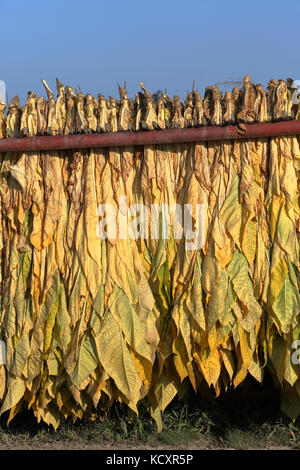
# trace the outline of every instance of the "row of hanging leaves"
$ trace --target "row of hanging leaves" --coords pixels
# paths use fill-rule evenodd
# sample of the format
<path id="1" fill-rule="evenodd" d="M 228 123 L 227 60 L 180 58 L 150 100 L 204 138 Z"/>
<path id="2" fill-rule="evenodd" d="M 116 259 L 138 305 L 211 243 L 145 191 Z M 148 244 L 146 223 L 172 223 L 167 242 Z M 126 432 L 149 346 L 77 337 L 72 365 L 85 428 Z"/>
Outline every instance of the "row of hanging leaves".
<path id="1" fill-rule="evenodd" d="M 124 403 L 137 413 L 142 401 L 162 430 L 162 411 L 177 396 L 181 397 L 191 389 L 198 393 L 212 388 L 216 396 L 242 383 L 249 374 L 262 383 L 266 367 L 282 391 L 282 410 L 294 420 L 300 413 L 300 365 L 292 362 L 293 342 L 300 338 L 299 253 L 300 212 L 299 207 L 299 180 L 300 158 L 299 140 L 294 136 L 251 141 L 147 146 L 138 151 L 131 147 L 48 153 L 1 154 L 0 167 L 0 282 L 0 334 L 7 347 L 6 365 L 0 365 L 0 395 L 1 413 L 9 412 L 8 423 L 24 405 L 33 410 L 35 416 L 56 428 L 62 420 L 70 416 L 74 419 L 92 418 L 98 413 L 105 415 L 114 402 Z M 127 205 L 145 204 L 149 215 L 153 204 L 206 205 L 204 245 L 201 250 L 186 250 L 185 239 L 175 238 L 172 223 L 169 238 L 99 239 L 99 204 L 110 204 L 118 211 L 121 196 L 127 196 Z"/>

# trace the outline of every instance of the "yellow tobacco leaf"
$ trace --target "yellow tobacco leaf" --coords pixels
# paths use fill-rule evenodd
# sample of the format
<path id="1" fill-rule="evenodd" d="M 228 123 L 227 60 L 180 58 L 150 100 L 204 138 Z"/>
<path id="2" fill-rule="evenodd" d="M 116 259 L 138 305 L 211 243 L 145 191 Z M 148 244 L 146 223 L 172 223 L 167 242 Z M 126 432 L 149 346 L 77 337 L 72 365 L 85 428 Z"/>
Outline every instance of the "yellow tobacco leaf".
<path id="1" fill-rule="evenodd" d="M 212 351 L 216 348 L 218 341 L 218 334 L 216 326 L 216 324 L 214 324 L 214 325 L 208 334 L 208 342 L 210 350 Z"/>
<path id="2" fill-rule="evenodd" d="M 55 323 L 56 315 L 58 310 L 61 291 L 63 287 L 59 287 L 56 294 L 56 297 L 48 313 L 47 312 L 47 317 L 45 322 L 44 341 L 44 352 L 46 357 L 47 357 L 49 349 L 51 345 L 52 337 L 52 333 Z"/>
<path id="3" fill-rule="evenodd" d="M 272 198 L 269 211 L 269 222 L 271 239 L 274 241 L 275 239 L 278 221 L 278 217 L 280 212 L 281 207 L 283 203 L 283 198 L 275 195 L 273 195 Z"/>
<path id="4" fill-rule="evenodd" d="M 256 237 L 257 227 L 256 223 L 251 220 L 248 220 L 244 225 L 243 229 L 242 240 L 241 247 L 242 245 L 242 250 L 246 257 L 249 264 L 250 266 L 253 262 L 255 257 L 256 249 Z"/>
<path id="5" fill-rule="evenodd" d="M 230 380 L 231 382 L 235 371 L 235 366 L 233 354 L 232 352 L 226 349 L 221 349 L 220 351 L 221 357 L 229 376 Z"/>
<path id="6" fill-rule="evenodd" d="M 61 416 L 55 405 L 54 405 L 50 403 L 48 407 L 48 409 L 45 413 L 43 417 L 43 421 L 45 421 L 48 425 L 52 425 L 55 431 L 57 429 L 59 425 L 61 420 Z"/>
<path id="7" fill-rule="evenodd" d="M 244 366 L 243 361 L 239 348 L 237 348 L 236 351 L 236 355 L 238 360 L 237 371 L 234 378 L 233 383 L 235 388 L 245 379 L 248 373 L 248 371 L 246 367 Z"/>
<path id="8" fill-rule="evenodd" d="M 298 378 L 299 370 L 298 366 L 294 365 L 292 361 L 292 357 L 289 351 L 286 356 L 285 366 L 284 379 L 293 387 Z"/>
<path id="9" fill-rule="evenodd" d="M 14 406 L 21 400 L 25 391 L 25 385 L 24 380 L 18 377 L 10 376 L 9 378 L 8 376 L 7 387 L 7 392 L 4 399 L 0 412 L 0 415 Z"/>
<path id="10" fill-rule="evenodd" d="M 263 380 L 263 370 L 259 363 L 254 360 L 253 359 L 248 368 L 248 370 L 253 377 L 258 381 L 261 383 Z"/>
<path id="11" fill-rule="evenodd" d="M 283 251 L 284 251 L 288 254 L 290 261 L 294 263 L 295 265 L 299 265 L 299 244 L 297 241 L 297 236 L 296 231 L 295 220 L 290 218 L 287 213 L 287 205 L 282 205 L 279 216 L 278 221 L 276 233 L 276 241 Z"/>
<path id="12" fill-rule="evenodd" d="M 31 338 L 30 349 L 29 366 L 28 368 L 29 380 L 33 380 L 41 371 L 43 361 L 44 357 L 44 329 L 46 320 L 49 313 L 55 304 L 57 297 L 57 293 L 60 286 L 60 276 L 58 272 L 56 272 L 53 278 L 53 283 L 51 287 L 48 291 L 46 295 L 44 303 L 40 306 L 39 315 L 34 326 Z"/>
<path id="13" fill-rule="evenodd" d="M 242 314 L 239 320 L 245 330 L 250 331 L 255 326 L 261 314 L 262 310 L 253 293 L 253 286 L 248 271 L 248 265 L 244 255 L 236 250 L 234 254 L 228 270 L 235 292 L 241 303 L 242 307 Z"/>
<path id="14" fill-rule="evenodd" d="M 24 371 L 25 365 L 27 361 L 30 354 L 30 347 L 29 336 L 27 332 L 25 332 L 17 342 L 15 346 L 14 357 L 14 363 L 12 369 L 11 367 L 11 372 L 17 376 L 20 377 L 23 371 Z"/>
<path id="15" fill-rule="evenodd" d="M 9 416 L 7 422 L 7 427 L 9 424 L 16 415 L 20 410 L 22 406 L 23 403 L 22 398 L 17 404 L 13 406 L 10 410 Z"/>
<path id="16" fill-rule="evenodd" d="M 95 339 L 99 360 L 107 373 L 115 382 L 120 391 L 130 400 L 135 403 L 139 400 L 142 381 L 136 369 L 131 355 L 123 338 L 122 330 L 108 309 L 104 316 L 99 335 Z"/>
<path id="17" fill-rule="evenodd" d="M 201 259 L 199 255 L 196 261 L 195 265 L 192 284 L 192 287 L 188 296 L 186 300 L 186 305 L 194 319 L 203 331 L 206 329 L 205 318 L 202 300 L 202 296 L 201 273 Z"/>
<path id="18" fill-rule="evenodd" d="M 0 401 L 1 403 L 5 394 L 6 388 L 6 374 L 5 367 L 4 365 L 0 365 Z"/>
<path id="19" fill-rule="evenodd" d="M 131 352 L 137 372 L 138 372 L 143 382 L 147 387 L 149 386 L 151 382 L 152 370 L 152 365 L 145 357 L 141 356 L 135 351 L 131 350 Z"/>
<path id="20" fill-rule="evenodd" d="M 226 267 L 231 260 L 232 256 L 232 252 L 234 247 L 234 244 L 230 238 L 226 237 L 222 248 L 219 248 L 216 244 L 215 249 L 215 256 L 223 267 Z"/>
<path id="21" fill-rule="evenodd" d="M 253 284 L 254 292 L 257 299 L 261 297 L 263 302 L 266 303 L 268 293 L 270 272 L 269 274 L 268 251 L 264 242 L 260 227 L 258 227 L 256 235 L 257 237 L 256 254 L 254 264 L 253 280 Z"/>
<path id="22" fill-rule="evenodd" d="M 271 271 L 270 278 L 270 300 L 271 304 L 273 304 L 278 295 L 282 288 L 285 280 L 288 274 L 288 265 L 284 253 L 277 244 L 275 244 L 272 251 L 272 258 L 270 270 Z"/>
<path id="23" fill-rule="evenodd" d="M 57 313 L 56 314 L 55 325 L 53 329 L 53 343 L 59 347 L 62 351 L 65 354 L 69 346 L 71 340 L 70 317 L 66 302 L 66 296 L 64 288 L 62 287 Z"/>
<path id="24" fill-rule="evenodd" d="M 188 310 L 185 305 L 184 303 L 180 312 L 179 321 L 179 328 L 185 345 L 189 360 L 192 361 L 192 351 L 191 330 L 191 321 L 190 314 Z"/>
<path id="25" fill-rule="evenodd" d="M 162 420 L 161 411 L 158 406 L 155 406 L 151 405 L 150 412 L 152 418 L 154 419 L 157 426 L 158 433 L 161 433 L 163 429 L 163 424 Z"/>
<path id="26" fill-rule="evenodd" d="M 164 411 L 165 409 L 170 403 L 176 395 L 177 393 L 177 389 L 170 379 L 164 369 L 163 371 L 159 378 L 159 382 L 156 386 L 154 390 L 154 392 L 157 402 L 158 406 L 161 411 Z"/>
<path id="27" fill-rule="evenodd" d="M 50 353 L 47 360 L 47 365 L 49 373 L 49 375 L 53 375 L 58 376 L 63 373 L 62 357 L 59 358 L 58 355 L 57 351 L 53 352 L 50 352 Z"/>
<path id="28" fill-rule="evenodd" d="M 218 349 L 216 349 L 212 352 L 205 351 L 201 354 L 201 358 L 197 353 L 194 353 L 194 358 L 195 358 L 202 373 L 209 386 L 211 385 L 215 385 L 220 375 L 221 370 L 220 359 L 220 355 Z"/>
<path id="29" fill-rule="evenodd" d="M 227 293 L 228 277 L 226 271 L 222 268 L 220 264 L 217 260 L 210 256 L 205 256 L 203 263 L 203 275 L 202 279 L 203 287 L 206 293 L 210 295 L 208 307 L 208 332 L 212 328 L 215 323 L 219 318 L 223 312 L 224 308 L 225 301 Z"/>
<path id="30" fill-rule="evenodd" d="M 238 329 L 240 341 L 240 348 L 244 366 L 246 369 L 251 364 L 252 358 L 253 353 L 250 346 L 249 335 L 240 325 L 238 325 Z"/>
<path id="31" fill-rule="evenodd" d="M 252 287 L 252 286 L 248 272 L 248 267 L 247 262 L 245 257 L 242 253 L 237 250 L 235 250 L 234 254 L 228 269 L 229 275 L 232 281 L 235 292 L 238 297 L 242 303 L 246 314 L 249 310 L 249 297 Z"/>
<path id="32" fill-rule="evenodd" d="M 188 372 L 186 366 L 189 359 L 186 349 L 184 341 L 182 336 L 181 334 L 177 336 L 173 342 L 174 363 L 176 368 L 176 370 L 182 382 L 188 375 Z"/>

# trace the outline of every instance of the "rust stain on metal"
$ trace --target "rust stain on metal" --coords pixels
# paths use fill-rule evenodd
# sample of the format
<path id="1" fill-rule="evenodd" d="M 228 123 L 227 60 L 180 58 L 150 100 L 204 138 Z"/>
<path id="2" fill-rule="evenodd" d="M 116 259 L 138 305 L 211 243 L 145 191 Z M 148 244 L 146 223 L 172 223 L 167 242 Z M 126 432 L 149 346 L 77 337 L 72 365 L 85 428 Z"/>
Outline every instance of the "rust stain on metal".
<path id="1" fill-rule="evenodd" d="M 0 152 L 12 151 L 23 152 L 37 151 L 91 148 L 112 147 L 144 145 L 157 144 L 228 140 L 243 139 L 252 139 L 266 137 L 287 136 L 300 134 L 300 120 L 291 120 L 272 123 L 265 123 L 245 124 L 245 134 L 239 134 L 236 126 L 210 126 L 198 128 L 155 130 L 132 132 L 120 132 L 68 135 L 46 136 L 40 136 L 20 138 L 12 138 L 0 139 Z"/>

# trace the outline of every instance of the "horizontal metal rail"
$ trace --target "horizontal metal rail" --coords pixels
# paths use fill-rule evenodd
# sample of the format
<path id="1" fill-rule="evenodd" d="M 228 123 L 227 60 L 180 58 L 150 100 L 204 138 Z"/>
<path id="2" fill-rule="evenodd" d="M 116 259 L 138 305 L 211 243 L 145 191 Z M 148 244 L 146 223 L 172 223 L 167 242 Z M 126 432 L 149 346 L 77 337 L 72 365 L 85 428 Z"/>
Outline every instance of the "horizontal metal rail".
<path id="1" fill-rule="evenodd" d="M 263 138 L 265 137 L 288 136 L 300 134 L 300 120 L 292 120 L 288 121 L 249 124 L 245 124 L 245 133 L 239 133 L 236 126 L 231 125 L 225 126 L 211 126 L 195 128 L 155 130 L 132 132 L 116 132 L 88 134 L 45 136 L 0 139 L 0 152 L 13 151 L 22 152 L 73 149 L 113 147 L 142 145 L 192 142 Z"/>

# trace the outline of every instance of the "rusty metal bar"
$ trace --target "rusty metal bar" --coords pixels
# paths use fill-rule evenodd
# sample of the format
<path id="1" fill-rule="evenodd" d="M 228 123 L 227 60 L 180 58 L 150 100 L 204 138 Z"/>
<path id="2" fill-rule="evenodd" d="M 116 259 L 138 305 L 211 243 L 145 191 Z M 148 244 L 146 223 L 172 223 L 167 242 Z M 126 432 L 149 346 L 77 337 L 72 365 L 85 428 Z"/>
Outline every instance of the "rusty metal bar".
<path id="1" fill-rule="evenodd" d="M 133 132 L 123 132 L 92 134 L 45 136 L 41 136 L 17 138 L 0 139 L 0 152 L 11 151 L 25 152 L 47 150 L 79 149 L 86 148 L 128 146 L 154 144 L 179 143 L 209 141 L 244 139 L 295 135 L 300 134 L 300 120 L 292 120 L 273 123 L 258 123 L 245 125 L 247 131 L 243 134 L 238 134 L 236 126 L 212 126 L 197 128 L 156 130 Z"/>

